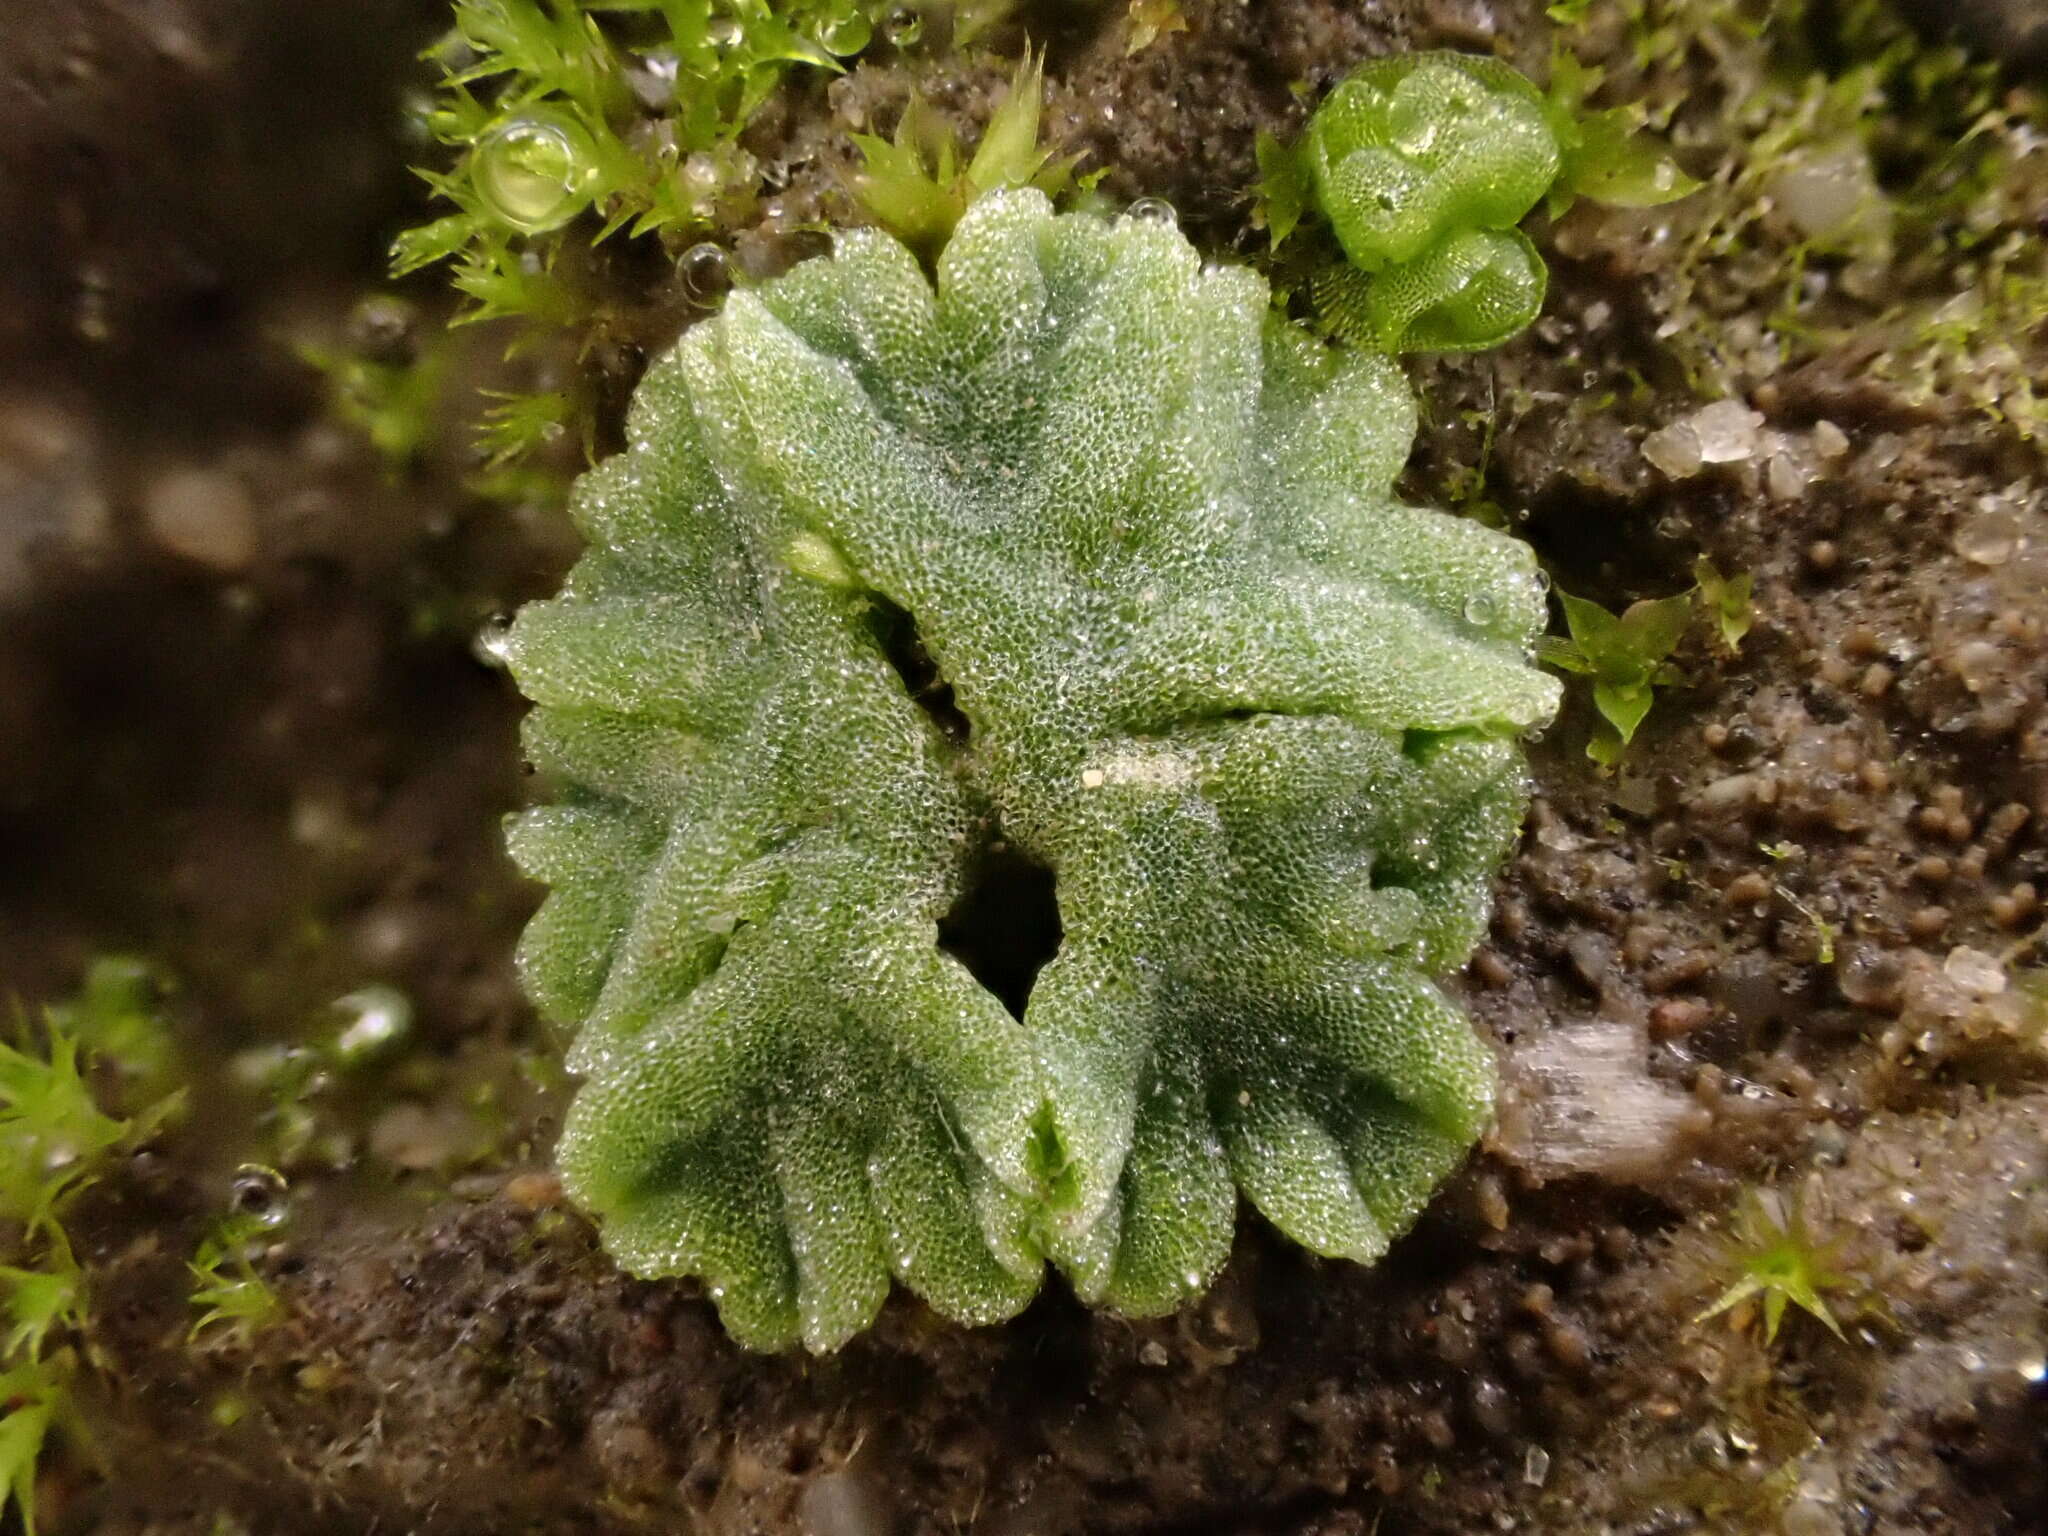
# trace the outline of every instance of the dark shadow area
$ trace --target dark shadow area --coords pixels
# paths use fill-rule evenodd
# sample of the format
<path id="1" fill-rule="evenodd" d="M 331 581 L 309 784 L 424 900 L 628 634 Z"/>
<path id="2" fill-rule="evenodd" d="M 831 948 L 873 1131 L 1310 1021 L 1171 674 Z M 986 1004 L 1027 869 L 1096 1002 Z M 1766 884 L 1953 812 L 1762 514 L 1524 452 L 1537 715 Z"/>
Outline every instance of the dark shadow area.
<path id="1" fill-rule="evenodd" d="M 999 998 L 1012 1015 L 1021 1019 L 1036 976 L 1057 952 L 1063 936 L 1056 896 L 1056 879 L 1053 871 L 1006 845 L 979 855 L 970 869 L 966 891 L 939 923 L 939 946 L 964 964 L 977 981 Z"/>
<path id="2" fill-rule="evenodd" d="M 886 659 L 898 675 L 913 702 L 926 713 L 949 741 L 964 742 L 970 734 L 970 722 L 954 701 L 954 693 L 926 649 L 912 615 L 879 593 L 871 593 L 869 623 Z"/>

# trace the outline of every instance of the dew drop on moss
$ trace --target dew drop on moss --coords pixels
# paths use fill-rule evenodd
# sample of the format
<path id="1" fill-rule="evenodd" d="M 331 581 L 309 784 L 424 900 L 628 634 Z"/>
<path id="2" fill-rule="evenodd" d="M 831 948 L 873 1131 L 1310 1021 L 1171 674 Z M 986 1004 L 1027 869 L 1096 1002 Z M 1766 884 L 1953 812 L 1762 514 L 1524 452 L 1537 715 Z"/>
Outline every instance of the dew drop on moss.
<path id="1" fill-rule="evenodd" d="M 704 241 L 692 246 L 678 259 L 676 270 L 685 296 L 691 304 L 704 309 L 716 308 L 732 283 L 727 253 L 714 242 Z"/>
<path id="2" fill-rule="evenodd" d="M 492 617 L 478 630 L 472 642 L 472 653 L 479 662 L 488 667 L 501 670 L 507 666 L 511 619 L 503 614 Z"/>
<path id="3" fill-rule="evenodd" d="M 818 44 L 832 54 L 843 57 L 857 54 L 867 47 L 872 38 L 872 26 L 867 16 L 858 10 L 851 10 L 839 15 L 829 17 L 819 25 L 817 36 Z"/>
<path id="4" fill-rule="evenodd" d="M 276 1170 L 261 1164 L 247 1163 L 238 1167 L 232 1183 L 230 1195 L 233 1211 L 250 1218 L 263 1228 L 273 1228 L 282 1224 L 289 1214 L 289 1185 L 284 1176 Z"/>
<path id="5" fill-rule="evenodd" d="M 1145 224 L 1174 229 L 1178 224 L 1178 213 L 1170 201 L 1157 197 L 1143 197 L 1131 203 L 1122 215 L 1123 219 L 1136 224 Z"/>
<path id="6" fill-rule="evenodd" d="M 593 152 L 587 133 L 565 114 L 534 112 L 510 120 L 491 132 L 477 147 L 471 173 L 478 196 L 493 215 L 517 230 L 530 234 L 544 232 L 564 224 L 587 204 L 593 173 Z"/>
<path id="7" fill-rule="evenodd" d="M 902 5 L 891 10 L 884 22 L 884 34 L 888 42 L 897 48 L 909 48 L 920 40 L 923 30 L 923 16 L 913 5 Z"/>
<path id="8" fill-rule="evenodd" d="M 332 1008 L 344 1019 L 335 1041 L 335 1054 L 344 1065 L 357 1065 L 377 1057 L 409 1035 L 413 1021 L 413 1006 L 405 994 L 390 986 L 373 984 L 356 990 L 336 1000 Z"/>

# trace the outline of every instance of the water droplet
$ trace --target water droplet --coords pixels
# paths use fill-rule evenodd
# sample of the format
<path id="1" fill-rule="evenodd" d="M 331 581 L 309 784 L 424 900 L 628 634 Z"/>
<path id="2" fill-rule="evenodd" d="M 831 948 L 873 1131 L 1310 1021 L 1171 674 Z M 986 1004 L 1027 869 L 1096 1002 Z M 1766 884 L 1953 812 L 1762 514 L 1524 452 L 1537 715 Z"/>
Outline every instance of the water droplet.
<path id="1" fill-rule="evenodd" d="M 475 635 L 471 647 L 473 656 L 485 666 L 495 669 L 504 669 L 510 665 L 510 634 L 513 622 L 509 615 L 495 615 Z"/>
<path id="2" fill-rule="evenodd" d="M 235 1212 L 249 1216 L 262 1228 L 273 1228 L 281 1224 L 289 1214 L 289 1184 L 285 1177 L 275 1169 L 260 1164 L 245 1163 L 238 1168 L 231 1183 L 230 1202 Z"/>
<path id="3" fill-rule="evenodd" d="M 1482 629 L 1489 628 L 1498 623 L 1501 617 L 1501 603 L 1495 595 L 1489 592 L 1478 592 L 1468 596 L 1463 606 L 1463 615 L 1467 623 Z"/>
<path id="4" fill-rule="evenodd" d="M 369 985 L 338 998 L 332 1007 L 347 1019 L 336 1037 L 335 1052 L 345 1065 L 355 1065 L 375 1057 L 410 1033 L 413 1021 L 413 1006 L 405 994 L 387 985 Z"/>
<path id="5" fill-rule="evenodd" d="M 888 42 L 897 48 L 909 48 L 921 39 L 923 27 L 923 15 L 914 5 L 900 5 L 890 11 L 884 23 L 884 33 Z"/>
<path id="6" fill-rule="evenodd" d="M 696 308 L 715 309 L 731 285 L 730 264 L 725 250 L 714 242 L 706 241 L 692 246 L 678 259 L 676 269 L 685 296 Z"/>
<path id="7" fill-rule="evenodd" d="M 568 114 L 541 109 L 510 120 L 492 131 L 477 147 L 472 162 L 472 178 L 479 198 L 496 217 L 524 233 L 541 233 L 566 223 L 588 203 L 594 175 L 594 150 L 586 130 Z"/>
<path id="8" fill-rule="evenodd" d="M 872 25 L 866 14 L 858 10 L 851 10 L 839 15 L 827 18 L 817 29 L 817 42 L 830 53 L 843 57 L 857 54 L 867 47 L 872 38 Z"/>
<path id="9" fill-rule="evenodd" d="M 1539 593 L 1547 594 L 1552 590 L 1553 581 L 1549 572 L 1539 566 L 1535 571 L 1533 577 L 1535 586 Z"/>
<path id="10" fill-rule="evenodd" d="M 1171 203 L 1165 199 L 1156 197 L 1143 197 L 1131 203 L 1122 215 L 1123 219 L 1132 223 L 1169 228 L 1178 228 L 1177 212 Z"/>
<path id="11" fill-rule="evenodd" d="M 711 18 L 706 27 L 706 36 L 713 46 L 721 50 L 729 50 L 737 46 L 744 38 L 744 29 L 737 18 L 725 15 Z"/>

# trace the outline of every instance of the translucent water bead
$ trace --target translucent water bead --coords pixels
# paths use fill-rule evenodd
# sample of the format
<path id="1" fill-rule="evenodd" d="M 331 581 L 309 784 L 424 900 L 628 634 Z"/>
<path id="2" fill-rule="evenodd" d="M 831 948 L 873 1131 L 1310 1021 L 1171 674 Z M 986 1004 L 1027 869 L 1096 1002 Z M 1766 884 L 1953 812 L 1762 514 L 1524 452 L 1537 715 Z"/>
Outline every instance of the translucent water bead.
<path id="1" fill-rule="evenodd" d="M 492 131 L 478 146 L 472 162 L 472 179 L 480 199 L 497 218 L 526 234 L 541 233 L 561 226 L 588 205 L 595 176 L 595 150 L 587 130 L 568 113 L 542 108 L 513 117 Z"/>

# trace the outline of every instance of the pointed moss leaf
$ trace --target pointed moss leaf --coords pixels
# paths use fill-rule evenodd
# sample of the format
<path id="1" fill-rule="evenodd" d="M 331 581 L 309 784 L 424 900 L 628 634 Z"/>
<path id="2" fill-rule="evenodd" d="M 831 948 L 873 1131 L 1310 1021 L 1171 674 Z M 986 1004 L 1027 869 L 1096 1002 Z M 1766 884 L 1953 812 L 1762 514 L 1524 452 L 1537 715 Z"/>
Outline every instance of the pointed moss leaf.
<path id="1" fill-rule="evenodd" d="M 1268 232 L 1271 247 L 1277 249 L 1293 232 L 1312 202 L 1313 192 L 1308 168 L 1299 152 L 1284 145 L 1270 133 L 1261 130 L 1255 140 L 1255 152 L 1259 175 L 1257 192 L 1261 217 Z"/>
<path id="2" fill-rule="evenodd" d="M 1553 201 L 1583 195 L 1598 202 L 1625 207 L 1651 207 L 1680 199 L 1699 189 L 1701 183 L 1680 169 L 1664 144 L 1641 130 L 1633 112 L 1626 108 L 1613 108 L 1587 115 L 1578 126 L 1576 141 L 1566 153 L 1563 175 L 1552 195 Z"/>
<path id="3" fill-rule="evenodd" d="M 559 1148 L 567 1184 L 633 1271 L 701 1276 L 735 1336 L 751 1346 L 833 1348 L 870 1321 L 893 1280 L 969 1323 L 1013 1315 L 1057 1262 L 1087 1299 L 1137 1314 L 1168 1310 L 1209 1282 L 1227 1253 L 1239 1192 L 1316 1251 L 1367 1260 L 1407 1225 L 1491 1114 L 1490 1055 L 1430 979 L 1469 954 L 1524 800 L 1516 735 L 1553 712 L 1558 684 L 1525 661 L 1546 607 L 1529 551 L 1491 530 L 1392 500 L 1416 408 L 1384 357 L 1329 351 L 1272 318 L 1265 286 L 1245 271 L 1208 267 L 1170 224 L 1055 215 L 1042 193 L 1017 189 L 975 202 L 928 277 L 911 252 L 876 230 L 843 235 L 833 256 L 733 298 L 647 375 L 628 421 L 629 450 L 580 482 L 574 513 L 591 546 L 560 598 L 528 608 L 502 646 L 537 707 L 526 739 L 556 798 L 514 824 L 513 853 L 552 889 L 521 950 L 536 1001 L 575 1031 L 568 1064 L 585 1078 Z M 1044 871 L 1058 912 L 1033 919 L 1018 864 Z"/>

